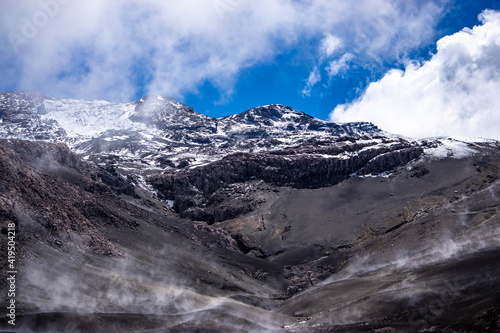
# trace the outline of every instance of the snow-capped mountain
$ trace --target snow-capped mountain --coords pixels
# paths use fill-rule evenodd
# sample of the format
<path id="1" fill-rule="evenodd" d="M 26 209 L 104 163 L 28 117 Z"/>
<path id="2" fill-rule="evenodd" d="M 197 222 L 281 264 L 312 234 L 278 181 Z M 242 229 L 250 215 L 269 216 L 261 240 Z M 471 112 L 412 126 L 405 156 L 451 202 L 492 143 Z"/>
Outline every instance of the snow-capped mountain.
<path id="1" fill-rule="evenodd" d="M 446 141 L 414 142 L 391 135 L 366 122 L 339 124 L 320 120 L 284 105 L 269 105 L 257 107 L 241 113 L 221 118 L 213 118 L 196 112 L 191 108 L 170 97 L 149 95 L 130 103 L 115 103 L 99 100 L 55 99 L 39 93 L 8 92 L 0 94 L 0 138 L 15 138 L 53 142 L 62 142 L 84 159 L 109 170 L 115 170 L 123 176 L 127 176 L 173 203 L 179 213 L 191 210 L 195 194 L 199 196 L 194 205 L 205 210 L 213 191 L 238 183 L 259 179 L 269 183 L 308 187 L 332 185 L 352 175 L 387 172 L 398 166 L 404 165 L 424 152 L 442 155 L 447 148 Z M 212 221 L 215 213 L 224 210 L 215 203 L 209 213 L 185 215 Z M 459 153 L 458 148 L 472 144 L 452 141 L 452 148 L 446 155 Z M 209 181 L 201 173 L 221 175 L 210 180 L 211 186 L 203 183 Z M 236 215 L 248 208 L 240 209 L 229 208 Z M 187 195 L 183 195 L 186 185 L 193 190 Z M 174 179 L 178 179 L 183 185 L 177 188 Z M 228 158 L 235 153 L 242 154 L 235 158 Z"/>
<path id="2" fill-rule="evenodd" d="M 369 139 L 387 135 L 371 123 L 359 123 L 337 124 L 316 119 L 304 113 L 282 105 L 270 105 L 258 107 L 242 113 L 221 118 L 212 118 L 196 112 L 191 108 L 170 97 L 155 95 L 147 95 L 140 99 L 131 103 L 115 103 L 99 100 L 55 99 L 38 93 L 8 92 L 0 94 L 0 136 L 4 138 L 16 138 L 66 143 L 70 148 L 87 159 L 98 161 L 103 158 L 109 159 L 110 154 L 120 157 L 123 166 L 140 170 L 155 169 L 160 170 L 210 162 L 235 152 L 256 152 L 281 149 L 317 140 L 331 140 L 348 137 Z"/>
<path id="3" fill-rule="evenodd" d="M 461 331 L 467 327 L 482 333 L 498 326 L 500 259 L 500 142 L 492 140 L 454 137 L 412 141 L 386 133 L 369 123 L 336 124 L 319 120 L 283 105 L 266 105 L 223 118 L 210 118 L 169 97 L 149 95 L 129 104 L 52 98 L 36 93 L 0 93 L 0 231 L 15 241 L 20 286 L 16 301 L 21 331 L 153 331 L 350 332 L 410 331 Z M 0 271 L 0 288 L 7 288 L 10 272 Z M 12 260 L 0 255 L 0 265 L 5 268 Z M 5 321 L 1 321 L 0 331 L 11 331 Z"/>
<path id="4" fill-rule="evenodd" d="M 364 122 L 340 124 L 323 121 L 283 105 L 267 105 L 251 109 L 242 113 L 220 118 L 212 118 L 199 113 L 170 97 L 148 95 L 131 103 L 114 103 L 98 100 L 55 99 L 36 93 L 7 92 L 0 95 L 0 137 L 62 142 L 84 159 L 114 173 L 130 179 L 170 203 L 181 216 L 211 222 L 236 217 L 257 207 L 260 199 L 251 197 L 252 191 L 242 191 L 237 184 L 258 181 L 270 184 L 303 188 L 331 186 L 355 174 L 381 173 L 407 163 L 422 154 L 423 150 L 419 144 L 385 133 L 372 124 Z M 228 199 L 240 192 L 245 193 L 227 206 Z"/>

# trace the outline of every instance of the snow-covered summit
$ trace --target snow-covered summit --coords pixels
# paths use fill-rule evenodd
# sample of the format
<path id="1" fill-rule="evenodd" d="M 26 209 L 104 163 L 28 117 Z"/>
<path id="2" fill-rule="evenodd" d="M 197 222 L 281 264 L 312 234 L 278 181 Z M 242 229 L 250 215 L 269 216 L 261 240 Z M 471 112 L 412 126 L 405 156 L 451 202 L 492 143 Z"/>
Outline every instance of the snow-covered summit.
<path id="1" fill-rule="evenodd" d="M 144 170 L 174 168 L 210 162 L 237 152 L 261 152 L 283 149 L 317 141 L 332 141 L 345 139 L 354 140 L 369 140 L 388 135 L 370 123 L 354 123 L 338 124 L 317 119 L 305 113 L 283 105 L 275 104 L 257 107 L 238 114 L 220 118 L 214 118 L 201 114 L 171 97 L 156 95 L 146 95 L 140 99 L 129 103 L 117 103 L 100 100 L 56 99 L 38 93 L 9 92 L 0 94 L 0 137 L 63 142 L 76 152 L 88 159 L 96 162 L 109 161 L 110 156 L 121 161 L 121 165 L 128 168 Z"/>
<path id="2" fill-rule="evenodd" d="M 129 105 L 134 105 L 134 113 L 130 118 L 135 121 L 142 122 L 147 124 L 168 126 L 174 124 L 182 124 L 189 125 L 190 122 L 210 119 L 212 118 L 196 112 L 190 107 L 177 101 L 177 100 L 171 97 L 158 95 L 145 95 L 145 96 Z"/>
<path id="3" fill-rule="evenodd" d="M 231 132 L 235 128 L 244 128 L 249 130 L 263 129 L 267 134 L 278 133 L 278 137 L 285 133 L 300 133 L 302 137 L 323 136 L 352 136 L 357 137 L 379 135 L 384 133 L 374 125 L 370 123 L 364 122 L 340 124 L 324 121 L 313 117 L 305 113 L 280 104 L 273 104 L 254 108 L 238 114 L 228 116 L 220 119 L 219 124 Z"/>
<path id="4" fill-rule="evenodd" d="M 308 115 L 303 112 L 295 110 L 287 106 L 282 105 L 278 104 L 272 104 L 253 108 L 242 113 L 226 117 L 227 119 L 240 120 L 244 120 L 251 123 L 261 122 L 267 120 L 293 120 L 303 118 L 307 118 L 311 119 L 314 118 Z"/>

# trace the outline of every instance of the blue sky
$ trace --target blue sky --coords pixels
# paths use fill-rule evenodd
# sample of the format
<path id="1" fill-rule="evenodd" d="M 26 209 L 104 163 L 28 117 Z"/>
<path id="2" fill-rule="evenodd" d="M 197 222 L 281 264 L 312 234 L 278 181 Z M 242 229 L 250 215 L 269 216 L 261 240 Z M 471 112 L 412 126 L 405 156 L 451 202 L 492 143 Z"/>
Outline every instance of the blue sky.
<path id="1" fill-rule="evenodd" d="M 321 119 L 343 122 L 365 120 L 391 132 L 412 137 L 460 135 L 500 138 L 500 101 L 496 95 L 500 84 L 500 28 L 500 2 L 492 0 L 360 0 L 355 2 L 346 0 L 203 0 L 166 1 L 58 0 L 0 0 L 2 7 L 0 26 L 1 52 L 0 56 L 1 90 L 39 91 L 51 96 L 129 102 L 147 93 L 170 95 L 189 105 L 199 112 L 215 117 L 238 113 L 260 105 L 278 103 L 287 105 Z"/>

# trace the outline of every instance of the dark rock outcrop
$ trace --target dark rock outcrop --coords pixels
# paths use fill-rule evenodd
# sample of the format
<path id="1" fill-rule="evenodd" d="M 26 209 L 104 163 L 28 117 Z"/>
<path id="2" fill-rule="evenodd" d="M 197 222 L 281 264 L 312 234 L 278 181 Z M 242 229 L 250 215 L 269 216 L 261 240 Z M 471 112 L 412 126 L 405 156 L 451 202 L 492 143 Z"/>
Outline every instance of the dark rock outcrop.
<path id="1" fill-rule="evenodd" d="M 264 189 L 262 183 L 275 186 L 287 186 L 297 188 L 317 188 L 334 185 L 356 173 L 365 174 L 386 172 L 405 164 L 421 155 L 424 149 L 407 142 L 401 141 L 387 146 L 351 144 L 344 144 L 340 146 L 333 144 L 319 148 L 310 145 L 271 153 L 237 153 L 207 165 L 150 177 L 149 182 L 165 200 L 174 200 L 174 209 L 183 217 L 211 222 L 223 221 L 252 211 L 262 199 L 257 192 Z M 338 156 L 342 151 L 350 154 Z"/>

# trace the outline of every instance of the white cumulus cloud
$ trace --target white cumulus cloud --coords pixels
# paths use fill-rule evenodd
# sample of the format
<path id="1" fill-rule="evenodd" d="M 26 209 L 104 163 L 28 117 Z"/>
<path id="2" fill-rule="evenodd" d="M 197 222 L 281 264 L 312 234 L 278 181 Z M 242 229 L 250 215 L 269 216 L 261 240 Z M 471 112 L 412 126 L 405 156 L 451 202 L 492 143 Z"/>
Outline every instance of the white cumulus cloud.
<path id="1" fill-rule="evenodd" d="M 437 51 L 430 60 L 422 64 L 408 63 L 404 71 L 392 70 L 380 80 L 370 84 L 359 99 L 347 104 L 337 106 L 330 115 L 330 119 L 337 122 L 360 121 L 370 121 L 387 131 L 415 138 L 446 135 L 476 136 L 500 139 L 500 11 L 485 10 L 479 17 L 482 24 L 442 38 L 437 43 Z"/>
<path id="2" fill-rule="evenodd" d="M 56 97 L 97 98 L 126 102 L 141 91 L 172 95 L 178 98 L 193 92 L 208 82 L 219 91 L 222 97 L 231 95 L 236 83 L 245 69 L 274 62 L 279 56 L 298 49 L 300 62 L 310 61 L 305 66 L 317 66 L 320 74 L 328 63 L 316 63 L 317 56 L 334 56 L 341 46 L 356 55 L 356 59 L 397 59 L 410 50 L 417 48 L 430 38 L 448 0 L 401 1 L 397 0 L 361 0 L 354 3 L 350 0 L 315 0 L 307 1 L 285 0 L 205 0 L 145 0 L 141 1 L 89 0 L 84 1 L 67 0 L 3 1 L 0 16 L 0 71 L 2 75 L 0 90 L 12 89 L 41 91 Z M 311 86 L 317 78 L 316 72 L 308 80 Z"/>

